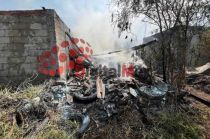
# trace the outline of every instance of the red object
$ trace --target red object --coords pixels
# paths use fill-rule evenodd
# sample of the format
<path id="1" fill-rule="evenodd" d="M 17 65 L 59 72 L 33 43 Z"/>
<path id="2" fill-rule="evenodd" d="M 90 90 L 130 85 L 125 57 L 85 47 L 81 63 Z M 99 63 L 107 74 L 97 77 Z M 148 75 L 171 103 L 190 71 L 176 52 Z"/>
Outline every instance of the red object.
<path id="1" fill-rule="evenodd" d="M 67 59 L 67 57 L 65 53 L 61 53 L 59 56 L 59 60 L 62 62 L 65 62 Z"/>
<path id="2" fill-rule="evenodd" d="M 89 51 L 89 47 L 86 47 L 85 49 L 88 54 Z"/>
<path id="3" fill-rule="evenodd" d="M 79 56 L 76 60 L 76 63 L 79 64 L 83 64 L 83 63 L 85 59 L 83 56 Z"/>
<path id="4" fill-rule="evenodd" d="M 45 58 L 49 58 L 51 56 L 51 52 L 49 51 L 45 51 L 44 53 L 43 51 L 43 55 Z"/>
<path id="5" fill-rule="evenodd" d="M 47 69 L 43 69 L 43 74 L 48 75 L 48 70 Z"/>
<path id="6" fill-rule="evenodd" d="M 74 61 L 72 61 L 70 60 L 67 66 L 68 69 L 70 70 L 74 69 L 75 64 Z"/>
<path id="7" fill-rule="evenodd" d="M 56 64 L 56 60 L 55 59 L 51 59 L 50 64 L 52 66 L 54 66 Z"/>
<path id="8" fill-rule="evenodd" d="M 47 68 L 48 66 L 48 62 L 45 61 L 43 64 L 43 67 Z"/>
<path id="9" fill-rule="evenodd" d="M 134 66 L 132 64 L 127 67 L 126 66 L 124 63 L 122 66 L 122 76 L 125 77 L 132 77 L 134 74 Z"/>
<path id="10" fill-rule="evenodd" d="M 134 65 L 130 64 L 127 69 L 127 77 L 133 77 L 134 75 Z"/>
<path id="11" fill-rule="evenodd" d="M 54 77 L 56 73 L 56 71 L 51 69 L 49 72 L 49 75 L 52 77 Z"/>
<path id="12" fill-rule="evenodd" d="M 59 68 L 58 66 L 57 73 L 60 75 L 63 73 L 64 69 L 61 65 Z"/>
<path id="13" fill-rule="evenodd" d="M 59 48 L 55 45 L 55 46 L 52 47 L 52 52 L 53 54 L 57 54 Z"/>
<path id="14" fill-rule="evenodd" d="M 78 72 L 83 70 L 84 68 L 84 66 L 82 65 L 77 65 L 79 64 L 75 65 L 75 71 Z"/>
<path id="15" fill-rule="evenodd" d="M 91 56 L 93 54 L 93 50 L 91 48 L 90 52 Z"/>
<path id="16" fill-rule="evenodd" d="M 69 52 L 70 57 L 74 57 L 73 58 L 77 56 L 77 54 L 75 50 L 74 49 L 70 49 Z"/>
<path id="17" fill-rule="evenodd" d="M 75 72 L 75 76 L 80 77 L 85 77 L 83 76 L 87 73 L 86 72 L 84 67 L 83 69 L 77 72 Z"/>
<path id="18" fill-rule="evenodd" d="M 38 69 L 40 73 L 43 73 L 43 70 L 40 66 L 39 69 Z"/>
<path id="19" fill-rule="evenodd" d="M 71 41 L 73 44 L 77 44 L 79 41 L 79 39 L 77 38 L 72 38 Z"/>
<path id="20" fill-rule="evenodd" d="M 84 53 L 84 48 L 82 47 L 78 48 L 80 49 L 81 53 Z"/>
<path id="21" fill-rule="evenodd" d="M 44 59 L 44 57 L 42 55 L 37 57 L 38 62 L 42 62 Z"/>
<path id="22" fill-rule="evenodd" d="M 61 47 L 66 48 L 68 45 L 69 47 L 69 42 L 68 41 L 64 41 L 61 43 Z"/>
<path id="23" fill-rule="evenodd" d="M 122 66 L 122 77 L 126 77 L 126 71 L 127 73 L 126 65 L 124 63 Z"/>
<path id="24" fill-rule="evenodd" d="M 88 59 L 89 55 L 85 54 L 84 53 L 84 58 L 87 59 Z"/>
<path id="25" fill-rule="evenodd" d="M 82 39 L 79 40 L 84 44 L 85 44 L 85 41 Z"/>

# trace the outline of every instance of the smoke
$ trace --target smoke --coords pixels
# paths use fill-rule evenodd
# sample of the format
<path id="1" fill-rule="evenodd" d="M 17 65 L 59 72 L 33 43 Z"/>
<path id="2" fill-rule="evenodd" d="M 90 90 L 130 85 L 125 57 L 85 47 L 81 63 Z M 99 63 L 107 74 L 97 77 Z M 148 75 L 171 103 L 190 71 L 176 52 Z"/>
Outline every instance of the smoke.
<path id="1" fill-rule="evenodd" d="M 129 41 L 131 40 L 127 40 L 121 37 L 120 39 L 118 36 L 117 29 L 114 29 L 114 27 L 111 23 L 110 17 L 108 13 L 96 12 L 90 12 L 92 13 L 88 13 L 86 16 L 78 17 L 77 21 L 77 25 L 73 29 L 73 34 L 82 38 L 83 38 L 90 43 L 93 48 L 95 54 L 97 54 L 112 51 L 117 50 L 131 46 L 133 44 Z"/>
<path id="2" fill-rule="evenodd" d="M 133 35 L 124 33 L 119 37 L 118 31 L 111 22 L 111 14 L 109 10 L 107 9 L 103 11 L 88 9 L 88 8 L 83 12 L 78 13 L 78 14 L 75 19 L 76 23 L 72 28 L 73 36 L 77 37 L 82 38 L 91 44 L 91 45 L 93 49 L 93 55 L 98 55 L 118 50 L 128 49 L 130 47 L 137 45 L 139 45 L 142 41 L 144 30 L 144 26 L 145 24 L 140 21 L 133 25 L 133 32 L 137 36 Z M 133 62 L 133 58 L 130 56 L 132 56 L 134 52 L 132 51 L 124 51 L 122 52 L 113 54 L 103 55 L 95 57 L 94 57 L 97 62 L 98 63 L 109 66 L 109 65 L 113 65 L 113 63 L 126 63 Z M 125 36 L 128 36 L 126 40 Z M 141 28 L 139 27 L 142 26 Z"/>

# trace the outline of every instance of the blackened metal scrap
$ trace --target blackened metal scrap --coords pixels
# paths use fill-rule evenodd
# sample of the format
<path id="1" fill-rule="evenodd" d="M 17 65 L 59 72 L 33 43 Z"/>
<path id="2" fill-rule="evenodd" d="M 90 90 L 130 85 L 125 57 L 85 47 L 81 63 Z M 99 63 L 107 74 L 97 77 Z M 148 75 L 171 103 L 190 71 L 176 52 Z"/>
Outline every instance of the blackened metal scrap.
<path id="1" fill-rule="evenodd" d="M 204 91 L 205 92 L 209 94 L 210 94 L 210 85 L 206 85 L 206 87 L 205 85 L 203 89 Z"/>
<path id="2" fill-rule="evenodd" d="M 66 106 L 62 106 L 62 107 L 58 109 L 61 109 L 62 119 L 65 120 L 75 120 L 80 122 L 80 127 L 77 132 L 77 135 L 80 136 L 87 130 L 90 123 L 90 119 L 88 115 L 79 113 L 73 109 L 72 108 L 72 107 L 68 105 L 64 105 Z"/>
<path id="3" fill-rule="evenodd" d="M 78 101 L 82 103 L 89 103 L 96 100 L 97 98 L 96 90 L 95 92 L 88 96 L 85 96 L 79 93 L 74 92 L 73 95 L 73 97 L 74 101 Z"/>

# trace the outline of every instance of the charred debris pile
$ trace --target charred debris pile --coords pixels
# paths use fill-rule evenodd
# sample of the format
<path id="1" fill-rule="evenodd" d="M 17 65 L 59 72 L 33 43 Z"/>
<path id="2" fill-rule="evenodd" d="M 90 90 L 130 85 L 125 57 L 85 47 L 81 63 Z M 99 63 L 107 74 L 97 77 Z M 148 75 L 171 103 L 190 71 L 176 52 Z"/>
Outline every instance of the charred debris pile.
<path id="1" fill-rule="evenodd" d="M 92 68 L 87 76 L 83 78 L 75 77 L 70 77 L 67 81 L 53 80 L 48 81 L 45 86 L 36 97 L 32 97 L 31 99 L 18 99 L 14 100 L 10 98 L 1 98 L 0 107 L 1 109 L 11 107 L 15 108 L 10 116 L 10 120 L 15 122 L 19 128 L 24 129 L 22 136 L 27 138 L 30 137 L 35 137 L 52 118 L 56 115 L 57 118 L 56 123 L 60 129 L 67 131 L 67 133 L 76 135 L 78 137 L 86 136 L 87 137 L 100 137 L 101 135 L 92 136 L 93 132 L 98 132 L 100 135 L 100 130 L 114 120 L 118 119 L 117 121 L 121 123 L 126 121 L 126 119 L 133 121 L 139 129 L 145 128 L 145 125 L 152 125 L 152 121 L 159 115 L 161 111 L 176 111 L 177 107 L 183 110 L 190 109 L 190 103 L 189 99 L 185 99 L 188 94 L 183 90 L 177 91 L 177 88 L 163 82 L 161 78 L 155 76 L 151 76 L 148 69 L 138 66 L 134 66 L 134 76 L 123 78 L 118 76 L 115 68 Z M 188 83 L 197 84 L 194 82 L 202 82 L 206 77 L 189 76 Z M 77 121 L 77 129 L 73 132 L 72 127 L 67 126 L 69 121 Z M 121 117 L 131 109 L 131 117 Z M 135 117 L 139 117 L 136 120 Z"/>

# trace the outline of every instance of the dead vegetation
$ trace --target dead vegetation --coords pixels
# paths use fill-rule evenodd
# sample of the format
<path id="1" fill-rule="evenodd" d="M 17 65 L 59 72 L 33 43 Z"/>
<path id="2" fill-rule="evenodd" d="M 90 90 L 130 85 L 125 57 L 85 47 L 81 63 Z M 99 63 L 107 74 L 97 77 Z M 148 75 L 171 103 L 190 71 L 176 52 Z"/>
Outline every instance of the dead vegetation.
<path id="1" fill-rule="evenodd" d="M 23 104 L 24 100 L 32 101 L 32 99 L 37 97 L 40 93 L 44 91 L 45 87 L 45 85 L 42 85 L 38 86 L 31 86 L 22 90 L 19 91 L 15 90 L 5 87 L 1 87 L 0 94 L 0 139 L 11 139 L 26 138 L 49 139 L 64 139 L 75 138 L 74 132 L 75 132 L 78 127 L 78 123 L 73 121 L 69 121 L 63 125 L 65 123 L 61 123 L 58 117 L 58 116 L 57 112 L 53 111 L 45 111 L 45 113 L 40 112 L 41 108 L 40 106 L 38 110 L 37 111 L 39 115 L 37 115 L 34 113 L 30 113 L 30 116 L 24 115 L 20 115 L 23 117 L 18 117 L 18 107 Z M 68 127 L 72 129 L 67 131 L 66 127 Z M 23 121 L 17 121 L 19 120 L 25 120 Z M 39 116 L 43 116 L 44 117 L 39 117 Z"/>

